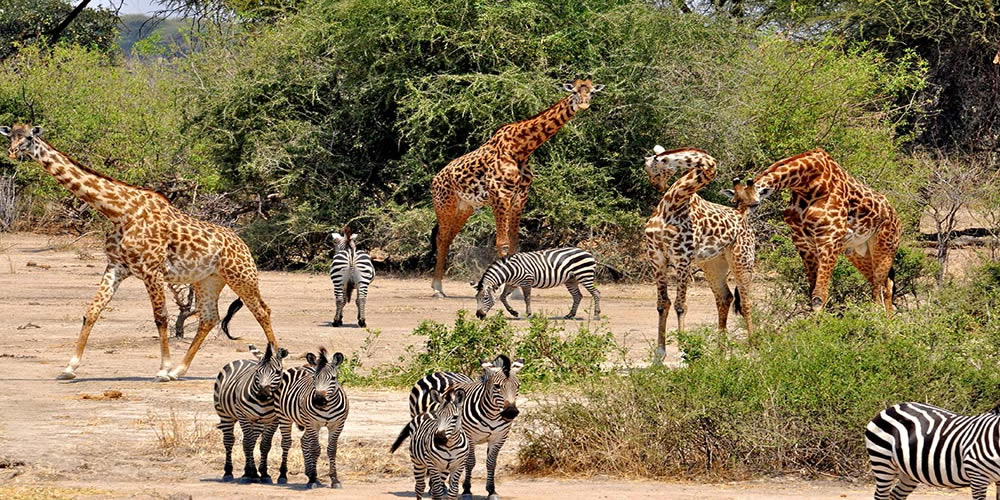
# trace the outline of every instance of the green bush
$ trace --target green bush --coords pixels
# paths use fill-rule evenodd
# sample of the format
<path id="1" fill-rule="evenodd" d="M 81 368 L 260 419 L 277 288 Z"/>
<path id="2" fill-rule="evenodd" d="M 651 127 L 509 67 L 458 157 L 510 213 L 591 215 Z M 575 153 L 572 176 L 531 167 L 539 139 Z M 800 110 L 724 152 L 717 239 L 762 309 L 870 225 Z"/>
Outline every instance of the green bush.
<path id="1" fill-rule="evenodd" d="M 902 401 L 924 401 L 967 415 L 987 411 L 1000 401 L 1000 374 L 994 368 L 1000 360 L 997 325 L 983 322 L 957 308 L 925 308 L 891 320 L 872 308 L 850 307 L 839 317 L 821 314 L 788 323 L 778 330 L 758 330 L 760 344 L 752 350 L 742 343 L 730 343 L 713 330 L 690 331 L 680 344 L 687 363 L 678 369 L 655 367 L 631 369 L 627 375 L 590 379 L 581 396 L 558 396 L 526 414 L 526 444 L 520 451 L 520 471 L 532 473 L 579 473 L 624 474 L 651 477 L 704 477 L 735 478 L 798 471 L 858 477 L 867 473 L 867 458 L 862 437 L 864 425 L 881 409 Z"/>

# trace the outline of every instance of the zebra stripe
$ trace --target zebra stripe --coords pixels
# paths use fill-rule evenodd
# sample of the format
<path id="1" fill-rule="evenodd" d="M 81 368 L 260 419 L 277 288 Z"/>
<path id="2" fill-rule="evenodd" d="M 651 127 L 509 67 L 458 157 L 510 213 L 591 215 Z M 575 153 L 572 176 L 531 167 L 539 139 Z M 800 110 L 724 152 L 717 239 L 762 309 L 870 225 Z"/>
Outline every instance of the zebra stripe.
<path id="1" fill-rule="evenodd" d="M 497 458 L 509 432 L 512 421 L 520 413 L 516 406 L 519 383 L 517 373 L 523 366 L 523 360 L 517 360 L 512 363 L 506 355 L 500 355 L 492 362 L 483 362 L 484 373 L 477 382 L 463 374 L 448 372 L 438 372 L 425 376 L 414 385 L 409 398 L 411 418 L 429 411 L 434 411 L 437 407 L 432 398 L 433 391 L 440 393 L 461 389 L 465 390 L 465 397 L 462 403 L 462 428 L 471 443 L 465 462 L 465 478 L 463 484 L 463 496 L 471 495 L 471 474 L 476 462 L 475 444 L 488 443 L 487 460 L 487 484 L 488 500 L 499 500 L 495 487 L 495 473 Z"/>
<path id="2" fill-rule="evenodd" d="M 357 234 L 353 238 L 349 227 L 344 230 L 346 234 L 333 233 L 332 236 L 338 247 L 329 271 L 329 275 L 333 285 L 336 304 L 336 313 L 333 326 L 341 326 L 344 306 L 350 301 L 353 290 L 357 287 L 357 295 L 356 304 L 358 311 L 358 324 L 361 328 L 366 326 L 365 313 L 365 306 L 369 285 L 374 280 L 375 272 L 370 256 L 364 251 L 356 248 Z"/>
<path id="3" fill-rule="evenodd" d="M 569 247 L 514 254 L 509 257 L 495 261 L 486 270 L 476 286 L 477 317 L 483 319 L 495 303 L 494 294 L 503 285 L 500 300 L 511 315 L 518 317 L 518 312 L 512 308 L 506 298 L 517 287 L 521 287 L 526 309 L 525 314 L 531 316 L 530 292 L 532 288 L 550 288 L 564 283 L 573 298 L 573 304 L 570 311 L 565 317 L 569 319 L 574 318 L 582 298 L 579 285 L 583 286 L 593 297 L 593 316 L 598 319 L 600 311 L 600 294 L 594 284 L 596 263 L 591 253 L 575 247 Z"/>
<path id="4" fill-rule="evenodd" d="M 899 404 L 882 411 L 867 424 L 865 434 L 866 446 L 876 480 L 875 500 L 904 499 L 920 484 L 954 488 L 971 486 L 973 500 L 984 500 L 988 484 L 1000 480 L 1000 406 L 987 413 L 975 416 L 963 416 L 927 404 L 910 402 Z"/>
<path id="5" fill-rule="evenodd" d="M 331 488 L 340 488 L 341 484 L 337 479 L 336 462 L 337 442 L 345 424 L 349 408 L 348 400 L 337 379 L 338 367 L 345 357 L 338 352 L 328 359 L 326 349 L 321 347 L 319 357 L 310 352 L 306 356 L 309 366 L 296 367 L 286 370 L 282 375 L 277 395 L 278 426 L 281 430 L 282 456 L 278 484 L 287 484 L 287 457 L 291 444 L 293 423 L 305 431 L 300 442 L 305 464 L 305 472 L 308 479 L 307 488 L 323 485 L 317 478 L 317 462 L 321 453 L 318 433 L 322 427 L 328 428 L 328 454 Z"/>
<path id="6" fill-rule="evenodd" d="M 231 481 L 233 468 L 231 454 L 235 438 L 233 430 L 235 422 L 239 422 L 242 430 L 245 461 L 244 475 L 239 482 L 246 483 L 255 482 L 270 483 L 270 477 L 267 472 L 267 459 L 277 424 L 274 396 L 282 373 L 282 359 L 287 356 L 287 350 L 279 349 L 277 355 L 272 355 L 272 348 L 269 343 L 263 355 L 253 346 L 249 346 L 250 352 L 257 356 L 257 360 L 240 359 L 227 364 L 220 371 L 215 382 L 213 396 L 215 409 L 220 418 L 219 428 L 222 432 L 225 451 L 225 461 L 223 481 Z M 260 436 L 260 458 L 259 473 L 254 463 L 254 445 Z"/>
<path id="7" fill-rule="evenodd" d="M 471 445 L 462 427 L 462 416 L 461 405 L 466 395 L 463 389 L 457 388 L 446 395 L 443 399 L 437 391 L 432 391 L 430 399 L 439 410 L 422 413 L 413 418 L 402 431 L 389 451 L 394 452 L 408 436 L 411 440 L 410 453 L 414 471 L 416 499 L 422 499 L 427 477 L 430 478 L 432 498 L 457 498 L 458 484 Z"/>

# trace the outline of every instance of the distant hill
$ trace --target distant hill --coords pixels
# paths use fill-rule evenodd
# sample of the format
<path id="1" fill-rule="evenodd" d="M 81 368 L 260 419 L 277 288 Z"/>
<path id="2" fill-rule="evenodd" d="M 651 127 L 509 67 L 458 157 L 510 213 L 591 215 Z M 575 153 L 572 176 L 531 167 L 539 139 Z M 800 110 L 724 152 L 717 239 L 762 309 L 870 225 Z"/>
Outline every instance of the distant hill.
<path id="1" fill-rule="evenodd" d="M 122 25 L 118 40 L 118 44 L 126 55 L 130 57 L 137 55 L 173 55 L 184 51 L 185 43 L 182 32 L 190 25 L 190 21 L 179 19 L 154 19 L 149 16 L 140 14 L 121 15 Z M 137 42 L 145 41 L 146 46 L 135 47 Z M 155 53 L 142 54 L 142 51 L 151 51 Z M 134 49 L 138 50 L 139 54 L 134 54 Z"/>

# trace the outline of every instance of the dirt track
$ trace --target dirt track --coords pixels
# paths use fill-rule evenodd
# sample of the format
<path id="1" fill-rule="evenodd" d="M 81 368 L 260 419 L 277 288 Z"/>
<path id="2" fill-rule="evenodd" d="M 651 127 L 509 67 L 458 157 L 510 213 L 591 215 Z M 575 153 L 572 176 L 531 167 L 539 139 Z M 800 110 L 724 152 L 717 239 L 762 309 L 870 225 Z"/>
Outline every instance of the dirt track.
<path id="1" fill-rule="evenodd" d="M 0 234 L 0 407 L 0 498 L 49 496 L 166 497 L 179 492 L 199 498 L 314 497 L 323 493 L 302 491 L 301 456 L 296 439 L 291 455 L 290 487 L 254 485 L 240 486 L 221 483 L 222 449 L 211 403 L 212 382 L 220 365 L 245 355 L 246 343 L 265 344 L 259 328 L 245 310 L 233 323 L 233 331 L 244 339 L 234 342 L 212 333 L 183 381 L 156 385 L 151 379 L 159 364 L 156 335 L 142 283 L 127 279 L 93 333 L 77 379 L 63 383 L 53 380 L 69 359 L 85 305 L 90 301 L 104 266 L 103 256 L 94 239 L 63 247 L 71 239 L 25 234 Z M 413 497 L 406 453 L 388 456 L 387 446 L 408 418 L 405 392 L 346 387 L 353 408 L 343 435 L 338 463 L 345 488 L 334 493 L 339 498 L 382 498 Z M 871 498 L 871 486 L 822 481 L 774 480 L 715 485 L 618 480 L 614 478 L 576 479 L 525 479 L 500 470 L 498 488 L 505 498 L 528 499 L 580 497 L 595 498 Z M 270 305 L 279 341 L 295 354 L 324 345 L 348 354 L 361 348 L 367 333 L 357 327 L 331 328 L 325 324 L 332 318 L 332 293 L 326 276 L 297 273 L 262 273 L 262 293 Z M 409 333 L 423 319 L 451 322 L 457 309 L 475 307 L 467 285 L 457 281 L 444 284 L 454 298 L 432 300 L 429 279 L 378 278 L 369 294 L 368 327 L 382 331 L 366 363 L 390 362 L 422 339 Z M 656 336 L 653 286 L 602 285 L 602 310 L 616 339 L 629 347 L 632 359 L 646 359 Z M 689 297 L 689 324 L 714 323 L 714 304 L 708 289 L 698 286 Z M 535 309 L 554 315 L 564 314 L 570 300 L 563 288 L 533 293 Z M 516 462 L 517 425 L 500 459 L 502 469 Z M 921 489 L 912 498 L 968 495 L 967 490 L 955 492 Z M 473 491 L 483 494 L 482 448 Z M 171 342 L 175 361 L 188 346 L 185 341 Z M 243 460 L 238 445 L 233 457 L 238 472 Z M 109 389 L 122 392 L 120 398 L 102 399 Z M 277 445 L 270 458 L 274 469 L 281 449 Z M 223 309 L 234 296 L 227 290 L 223 296 Z M 668 349 L 668 358 L 676 359 L 676 349 Z M 349 306 L 346 318 L 354 318 L 354 308 Z M 55 250 L 36 251 L 55 244 Z"/>

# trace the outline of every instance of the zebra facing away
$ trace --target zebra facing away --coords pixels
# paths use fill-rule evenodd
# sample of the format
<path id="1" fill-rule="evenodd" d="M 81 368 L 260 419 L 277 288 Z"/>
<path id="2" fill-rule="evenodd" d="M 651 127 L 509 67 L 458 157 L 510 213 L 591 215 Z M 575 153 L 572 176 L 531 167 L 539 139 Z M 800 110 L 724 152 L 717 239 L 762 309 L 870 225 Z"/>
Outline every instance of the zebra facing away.
<path id="1" fill-rule="evenodd" d="M 439 410 L 422 413 L 413 418 L 401 432 L 389 451 L 394 452 L 409 436 L 411 440 L 410 452 L 414 473 L 416 498 L 421 500 L 425 486 L 425 480 L 429 476 L 433 499 L 447 498 L 453 500 L 457 498 L 459 480 L 471 445 L 462 427 L 462 403 L 466 396 L 465 389 L 457 388 L 442 396 L 435 390 L 429 391 L 429 402 Z"/>
<path id="2" fill-rule="evenodd" d="M 345 304 L 351 300 L 352 291 L 357 288 L 357 297 L 356 302 L 358 317 L 358 325 L 362 328 L 366 326 L 365 313 L 365 306 L 369 285 L 374 280 L 375 272 L 370 256 L 364 251 L 356 249 L 357 233 L 353 237 L 349 227 L 345 227 L 343 235 L 335 232 L 331 235 L 336 246 L 336 251 L 329 272 L 333 286 L 336 304 L 336 314 L 332 326 L 338 327 L 343 324 L 342 318 Z"/>
<path id="3" fill-rule="evenodd" d="M 520 253 L 495 261 L 487 268 L 478 283 L 471 283 L 476 290 L 477 309 L 476 316 L 482 320 L 494 304 L 496 291 L 503 286 L 499 299 L 511 315 L 518 317 L 518 312 L 511 307 L 506 298 L 516 287 L 520 287 L 524 298 L 527 316 L 531 315 L 530 293 L 532 288 L 548 288 L 564 284 L 572 296 L 573 304 L 570 311 L 564 318 L 570 319 L 574 318 L 582 298 L 578 285 L 582 285 L 593 297 L 593 316 L 598 319 L 600 311 L 600 294 L 594 285 L 596 263 L 591 253 L 574 247 Z"/>
<path id="4" fill-rule="evenodd" d="M 866 427 L 865 441 L 876 483 L 875 500 L 903 500 L 920 484 L 955 488 L 971 486 L 973 500 L 985 500 L 988 483 L 1000 481 L 1000 407 L 978 416 L 963 416 L 927 404 L 910 402 L 898 404 L 880 412 Z"/>
<path id="5" fill-rule="evenodd" d="M 328 428 L 328 451 L 330 488 L 340 488 L 341 484 L 337 478 L 336 463 L 337 443 L 347 417 L 349 408 L 348 400 L 338 381 L 338 368 L 345 357 L 339 352 L 328 358 L 326 348 L 321 348 L 318 356 L 307 352 L 306 359 L 310 365 L 291 368 L 283 372 L 277 395 L 278 425 L 281 431 L 282 458 L 277 484 L 287 484 L 287 457 L 291 445 L 293 424 L 304 430 L 301 443 L 305 466 L 305 473 L 308 478 L 307 489 L 323 485 L 317 478 L 317 462 L 321 454 L 319 439 L 320 428 Z"/>
<path id="6" fill-rule="evenodd" d="M 470 442 L 465 464 L 465 477 L 463 483 L 463 499 L 471 500 L 471 474 L 476 462 L 475 444 L 488 443 L 487 460 L 487 500 L 499 500 L 495 485 L 495 473 L 497 458 L 509 432 L 512 421 L 520 413 L 516 405 L 519 383 L 517 373 L 524 367 L 524 361 L 520 359 L 513 362 L 506 356 L 501 354 L 492 362 L 487 361 L 482 364 L 484 371 L 478 382 L 463 374 L 450 372 L 436 372 L 422 378 L 412 388 L 409 399 L 411 418 L 423 413 L 436 410 L 438 406 L 432 399 L 432 391 L 443 393 L 461 388 L 466 394 L 462 404 L 462 428 Z"/>
<path id="7" fill-rule="evenodd" d="M 255 482 L 270 483 L 270 477 L 267 472 L 267 460 L 273 436 L 277 427 L 274 394 L 278 387 L 282 372 L 282 360 L 289 353 L 284 348 L 274 353 L 269 343 L 263 355 L 252 344 L 248 349 L 256 356 L 256 360 L 239 359 L 227 364 L 219 372 L 214 387 L 214 404 L 221 421 L 218 427 L 222 432 L 226 458 L 225 463 L 223 481 L 233 481 L 231 452 L 234 442 L 234 424 L 238 421 L 242 429 L 245 460 L 244 476 L 239 481 L 245 483 Z M 254 445 L 260 436 L 260 457 L 259 474 L 254 462 Z"/>

